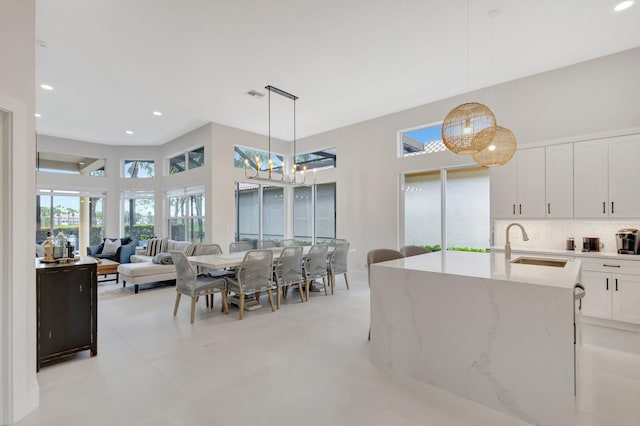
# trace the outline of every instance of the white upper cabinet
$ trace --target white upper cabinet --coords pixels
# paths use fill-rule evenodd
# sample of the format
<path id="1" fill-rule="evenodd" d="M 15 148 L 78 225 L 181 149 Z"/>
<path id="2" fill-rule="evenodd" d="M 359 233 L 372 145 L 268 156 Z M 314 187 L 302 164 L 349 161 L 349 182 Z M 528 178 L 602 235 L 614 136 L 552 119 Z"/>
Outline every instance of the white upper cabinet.
<path id="1" fill-rule="evenodd" d="M 630 218 L 636 218 L 640 217 L 640 190 L 638 187 L 638 179 L 640 167 L 640 136 L 613 139 L 609 143 L 609 204 L 608 209 L 611 217 Z"/>
<path id="2" fill-rule="evenodd" d="M 545 218 L 545 147 L 526 149 L 520 151 L 517 160 L 518 215 L 522 218 Z"/>
<path id="3" fill-rule="evenodd" d="M 550 145 L 545 148 L 545 166 L 546 180 L 545 184 L 546 192 L 546 218 L 573 218 L 573 144 Z"/>
<path id="4" fill-rule="evenodd" d="M 574 143 L 574 214 L 576 218 L 599 218 L 606 217 L 629 218 L 640 218 L 640 200 L 635 182 L 640 158 L 640 137 L 635 136 Z"/>
<path id="5" fill-rule="evenodd" d="M 608 216 L 607 206 L 608 200 L 608 141 L 600 140 L 576 143 L 574 145 L 574 214 L 576 218 L 599 218 Z"/>
<path id="6" fill-rule="evenodd" d="M 525 218 L 532 219 L 545 217 L 545 190 L 544 186 L 545 176 L 545 154 L 544 147 L 539 148 L 527 149 L 517 151 L 514 157 L 505 165 L 491 169 L 491 201 L 492 217 L 497 218 Z"/>
<path id="7" fill-rule="evenodd" d="M 510 218 L 517 217 L 517 173 L 517 158 L 520 152 L 516 152 L 513 158 L 503 166 L 491 168 L 490 172 L 491 210 L 492 217 L 497 218 Z"/>

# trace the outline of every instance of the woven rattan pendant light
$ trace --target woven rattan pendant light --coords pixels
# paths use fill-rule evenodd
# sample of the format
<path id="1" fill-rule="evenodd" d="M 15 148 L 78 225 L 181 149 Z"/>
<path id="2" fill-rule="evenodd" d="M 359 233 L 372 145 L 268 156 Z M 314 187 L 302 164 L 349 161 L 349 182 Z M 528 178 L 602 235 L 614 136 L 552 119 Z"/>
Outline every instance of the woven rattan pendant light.
<path id="1" fill-rule="evenodd" d="M 487 106 L 474 102 L 461 104 L 449 112 L 445 118 L 442 127 L 442 140 L 446 147 L 451 151 L 458 154 L 474 154 L 481 151 L 489 145 L 495 133 L 496 121 L 495 115 Z"/>
<path id="2" fill-rule="evenodd" d="M 472 155 L 473 160 L 483 167 L 488 168 L 502 165 L 507 163 L 513 156 L 516 150 L 517 146 L 515 135 L 507 128 L 496 126 L 494 136 L 489 145 L 484 150 Z M 486 131 L 481 131 L 479 135 L 480 135 Z"/>

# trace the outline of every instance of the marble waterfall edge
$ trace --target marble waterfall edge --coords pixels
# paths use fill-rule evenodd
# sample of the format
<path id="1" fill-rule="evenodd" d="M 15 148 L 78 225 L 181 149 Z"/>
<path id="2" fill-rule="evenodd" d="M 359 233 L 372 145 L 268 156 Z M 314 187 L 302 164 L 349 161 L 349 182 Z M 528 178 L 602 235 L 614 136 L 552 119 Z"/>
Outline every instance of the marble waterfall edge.
<path id="1" fill-rule="evenodd" d="M 374 364 L 400 375 L 425 382 L 534 424 L 549 425 L 572 425 L 574 402 L 573 286 L 548 286 L 490 278 L 422 270 L 405 266 L 408 262 L 400 260 L 371 266 L 371 359 Z"/>

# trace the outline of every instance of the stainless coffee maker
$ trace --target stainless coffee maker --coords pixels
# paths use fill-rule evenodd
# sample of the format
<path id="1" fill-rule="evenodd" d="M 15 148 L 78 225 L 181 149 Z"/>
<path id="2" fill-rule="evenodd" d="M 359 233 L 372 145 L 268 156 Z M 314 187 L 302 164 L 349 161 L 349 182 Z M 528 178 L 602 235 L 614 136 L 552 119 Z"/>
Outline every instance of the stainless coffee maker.
<path id="1" fill-rule="evenodd" d="M 639 229 L 627 228 L 626 229 L 622 229 L 617 232 L 616 235 L 617 252 L 620 254 L 640 254 L 640 240 Z"/>

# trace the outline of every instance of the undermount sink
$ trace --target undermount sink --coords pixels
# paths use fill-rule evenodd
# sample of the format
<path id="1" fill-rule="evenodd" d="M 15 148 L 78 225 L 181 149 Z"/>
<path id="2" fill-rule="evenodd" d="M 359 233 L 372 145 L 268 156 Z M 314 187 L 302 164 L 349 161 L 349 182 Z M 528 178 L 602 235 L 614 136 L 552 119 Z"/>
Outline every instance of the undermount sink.
<path id="1" fill-rule="evenodd" d="M 567 260 L 561 259 L 540 258 L 528 257 L 519 257 L 511 261 L 511 263 L 517 264 L 534 265 L 539 266 L 562 267 L 566 266 Z"/>

